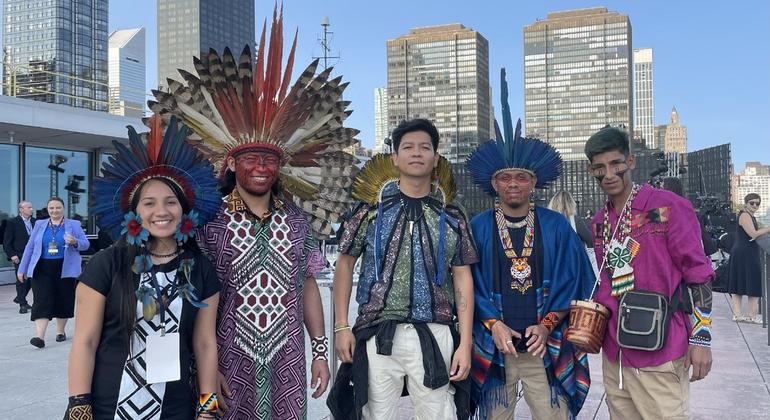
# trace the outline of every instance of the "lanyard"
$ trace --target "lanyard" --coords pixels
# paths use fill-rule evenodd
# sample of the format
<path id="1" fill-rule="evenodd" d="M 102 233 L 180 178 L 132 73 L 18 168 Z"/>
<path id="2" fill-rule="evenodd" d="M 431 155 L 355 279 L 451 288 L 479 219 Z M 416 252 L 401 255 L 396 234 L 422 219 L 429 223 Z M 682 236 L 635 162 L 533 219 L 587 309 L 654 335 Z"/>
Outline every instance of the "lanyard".
<path id="1" fill-rule="evenodd" d="M 160 316 L 161 326 L 161 336 L 165 336 L 166 319 L 165 317 L 166 313 L 165 312 L 166 308 L 165 303 L 163 299 L 162 291 L 156 278 L 157 272 L 154 266 L 150 272 L 151 277 L 150 282 L 152 286 L 156 292 L 156 303 L 158 306 L 158 311 Z M 169 296 L 172 294 L 170 290 Z"/>
<path id="2" fill-rule="evenodd" d="M 58 225 L 54 225 L 49 219 L 48 225 L 52 233 L 52 242 L 55 241 L 57 234 L 64 224 L 64 220 L 60 223 Z"/>

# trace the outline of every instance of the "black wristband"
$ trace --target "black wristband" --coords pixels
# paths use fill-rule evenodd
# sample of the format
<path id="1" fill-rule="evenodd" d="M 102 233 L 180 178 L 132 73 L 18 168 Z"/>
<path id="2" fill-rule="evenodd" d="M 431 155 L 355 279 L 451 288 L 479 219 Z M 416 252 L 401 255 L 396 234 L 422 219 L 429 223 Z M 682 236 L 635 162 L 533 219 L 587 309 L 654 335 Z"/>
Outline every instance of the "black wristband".
<path id="1" fill-rule="evenodd" d="M 68 407 L 71 407 L 81 405 L 92 405 L 92 397 L 90 393 L 88 394 L 82 394 L 69 397 L 69 402 Z"/>

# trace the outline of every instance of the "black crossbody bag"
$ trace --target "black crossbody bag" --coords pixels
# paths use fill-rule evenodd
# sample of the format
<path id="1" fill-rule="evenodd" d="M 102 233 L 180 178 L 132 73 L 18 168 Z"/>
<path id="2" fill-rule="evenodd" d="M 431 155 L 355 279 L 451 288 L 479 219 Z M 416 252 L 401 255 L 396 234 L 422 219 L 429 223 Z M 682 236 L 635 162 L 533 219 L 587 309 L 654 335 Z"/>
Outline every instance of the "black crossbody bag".
<path id="1" fill-rule="evenodd" d="M 680 283 L 670 300 L 663 294 L 651 291 L 635 290 L 624 293 L 620 299 L 618 309 L 617 340 L 619 345 L 624 348 L 648 351 L 656 351 L 661 349 L 664 345 L 667 337 L 671 316 L 681 308 L 687 313 L 692 313 L 692 304 L 684 283 Z"/>

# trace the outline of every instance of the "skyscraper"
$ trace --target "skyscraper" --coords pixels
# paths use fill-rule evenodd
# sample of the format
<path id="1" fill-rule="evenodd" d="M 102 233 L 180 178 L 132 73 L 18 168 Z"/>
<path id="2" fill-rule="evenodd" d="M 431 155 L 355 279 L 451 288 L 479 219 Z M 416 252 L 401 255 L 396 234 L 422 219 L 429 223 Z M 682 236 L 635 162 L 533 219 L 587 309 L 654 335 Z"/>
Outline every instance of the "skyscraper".
<path id="1" fill-rule="evenodd" d="M 145 63 L 145 32 L 144 28 L 117 30 L 110 34 L 109 41 L 109 86 L 110 112 L 117 115 L 139 117 L 143 115 L 145 99 L 146 70 Z"/>
<path id="2" fill-rule="evenodd" d="M 375 105 L 374 118 L 375 127 L 374 134 L 374 144 L 373 153 L 382 153 L 385 145 L 384 140 L 389 137 L 388 124 L 388 106 L 387 89 L 383 87 L 374 89 L 374 107 Z"/>
<path id="3" fill-rule="evenodd" d="M 103 111 L 107 110 L 108 72 L 107 68 L 108 34 L 108 0 L 4 0 L 3 49 L 3 87 L 6 95 Z"/>
<path id="4" fill-rule="evenodd" d="M 633 132 L 631 23 L 627 16 L 601 8 L 596 8 L 550 13 L 546 18 L 524 27 L 525 127 L 526 135 L 543 139 L 554 145 L 565 160 L 584 160 L 583 146 L 590 135 L 608 124 L 625 128 L 629 133 Z"/>
<path id="5" fill-rule="evenodd" d="M 416 118 L 426 118 L 434 122 L 440 134 L 439 153 L 452 162 L 463 162 L 480 141 L 490 139 L 489 67 L 488 41 L 479 33 L 460 24 L 451 24 L 439 26 L 411 29 L 409 33 L 387 42 L 388 82 L 387 90 L 388 100 L 388 130 L 392 131 L 400 121 Z"/>
<path id="6" fill-rule="evenodd" d="M 656 144 L 655 137 L 653 81 L 653 50 L 649 48 L 633 50 L 634 74 L 634 96 L 635 126 L 634 137 L 644 139 L 646 146 L 651 149 L 656 148 L 660 148 L 660 145 Z"/>
<path id="7" fill-rule="evenodd" d="M 255 2 L 251 0 L 157 0 L 158 38 L 157 42 L 158 66 L 158 82 L 161 87 L 166 86 L 166 78 L 181 79 L 176 69 L 184 69 L 194 74 L 193 57 L 200 57 L 202 53 L 207 53 L 211 47 L 221 53 L 228 46 L 237 58 L 243 48 L 247 43 L 253 50 L 255 43 Z"/>
<path id="8" fill-rule="evenodd" d="M 687 153 L 687 130 L 686 126 L 680 124 L 679 117 L 676 107 L 673 107 L 670 118 L 671 118 L 670 122 L 667 126 L 665 133 L 663 148 L 665 152 L 682 153 Z"/>

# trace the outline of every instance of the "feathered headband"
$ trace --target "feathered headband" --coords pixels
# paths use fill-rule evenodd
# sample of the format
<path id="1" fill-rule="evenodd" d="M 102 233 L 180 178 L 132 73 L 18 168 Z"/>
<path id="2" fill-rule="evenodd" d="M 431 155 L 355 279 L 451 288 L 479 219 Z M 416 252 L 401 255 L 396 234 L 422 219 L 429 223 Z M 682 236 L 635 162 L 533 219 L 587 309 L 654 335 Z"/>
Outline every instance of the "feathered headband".
<path id="1" fill-rule="evenodd" d="M 352 189 L 352 197 L 371 205 L 380 202 L 383 191 L 388 184 L 399 180 L 399 172 L 394 163 L 391 154 L 381 153 L 376 155 L 366 163 L 356 177 Z M 456 196 L 457 190 L 450 163 L 445 157 L 440 156 L 439 161 L 433 172 L 433 176 L 436 181 L 433 193 L 438 193 L 441 200 L 444 204 L 452 202 Z"/>
<path id="2" fill-rule="evenodd" d="M 138 134 L 133 127 L 128 126 L 129 142 L 128 147 L 116 141 L 112 141 L 117 152 L 102 164 L 102 176 L 94 180 L 91 211 L 96 217 L 97 225 L 115 240 L 120 236 L 124 216 L 129 210 L 130 203 L 136 191 L 143 182 L 153 178 L 165 178 L 176 184 L 183 192 L 192 207 L 197 213 L 199 222 L 205 223 L 215 217 L 221 204 L 221 195 L 217 189 L 218 183 L 211 164 L 200 156 L 193 147 L 185 142 L 189 130 L 184 127 L 178 129 L 176 119 L 172 117 L 163 135 L 160 118 L 155 116 L 149 120 L 150 132 L 143 135 Z"/>
<path id="3" fill-rule="evenodd" d="M 485 192 L 493 197 L 497 195 L 492 185 L 492 180 L 499 172 L 507 170 L 521 170 L 531 174 L 537 178 L 536 188 L 546 188 L 560 176 L 562 169 L 562 161 L 559 153 L 553 146 L 538 139 L 521 137 L 521 122 L 519 118 L 514 133 L 508 98 L 508 87 L 505 78 L 505 69 L 501 69 L 501 96 L 504 132 L 504 136 L 501 136 L 498 129 L 497 138 L 481 144 L 468 158 L 466 165 L 474 180 Z"/>
<path id="4" fill-rule="evenodd" d="M 352 204 L 349 191 L 357 170 L 358 159 L 344 150 L 355 143 L 358 130 L 344 127 L 343 122 L 352 111 L 347 110 L 348 102 L 342 100 L 342 94 L 348 83 L 341 83 L 341 77 L 330 79 L 331 67 L 315 76 L 318 60 L 313 61 L 304 71 L 293 86 L 289 89 L 297 39 L 296 32 L 285 69 L 282 73 L 283 37 L 283 16 L 274 11 L 268 51 L 264 26 L 254 64 L 248 45 L 237 60 L 227 47 L 221 58 L 214 49 L 200 59 L 194 58 L 197 76 L 179 69 L 185 84 L 168 78 L 169 92 L 153 91 L 157 102 L 149 102 L 150 108 L 164 118 L 175 115 L 204 140 L 196 145 L 224 175 L 227 158 L 249 150 L 267 150 L 283 157 L 279 177 L 283 188 L 293 201 L 310 215 L 314 232 L 322 239 L 333 235 L 332 226 Z"/>

